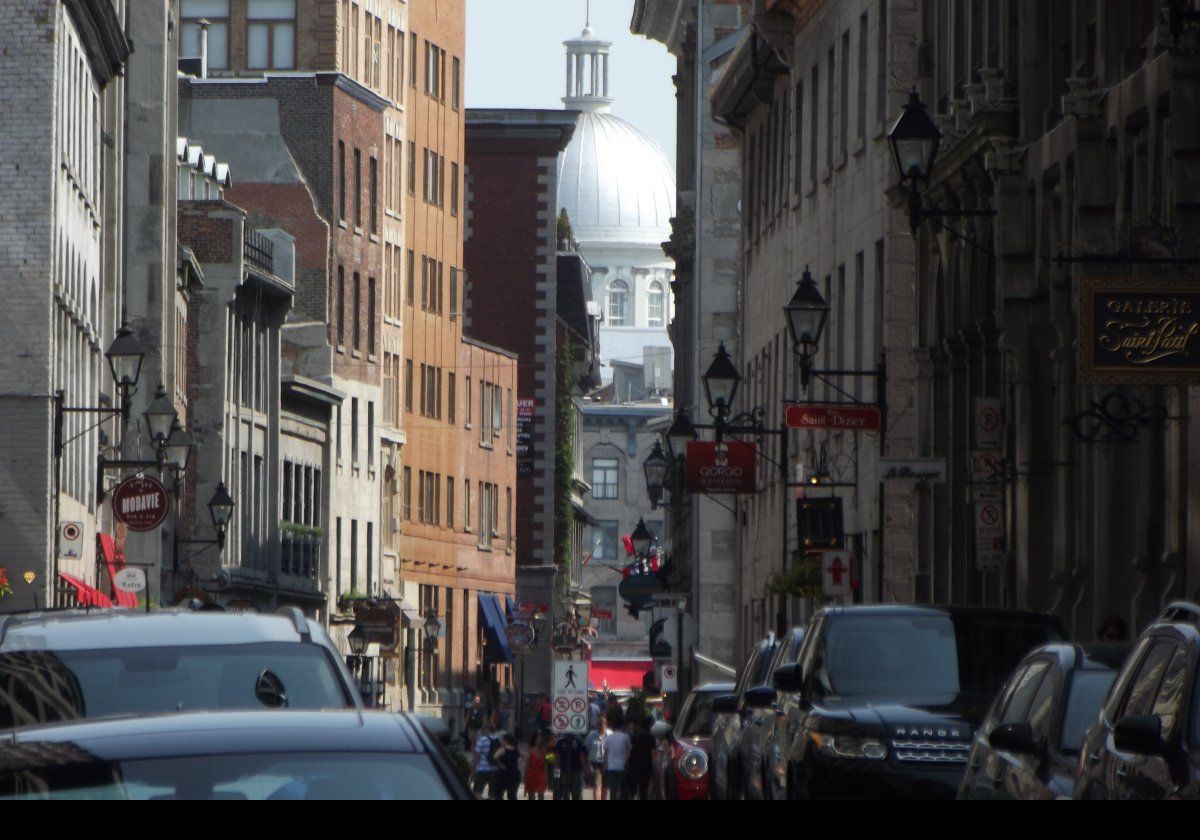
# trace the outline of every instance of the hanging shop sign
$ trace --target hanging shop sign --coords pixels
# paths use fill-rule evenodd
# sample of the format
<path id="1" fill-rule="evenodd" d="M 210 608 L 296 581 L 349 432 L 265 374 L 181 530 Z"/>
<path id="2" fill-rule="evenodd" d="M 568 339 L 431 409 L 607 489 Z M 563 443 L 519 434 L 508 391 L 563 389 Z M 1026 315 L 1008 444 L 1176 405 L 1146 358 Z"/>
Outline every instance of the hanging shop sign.
<path id="1" fill-rule="evenodd" d="M 138 594 L 146 589 L 146 576 L 144 568 L 126 567 L 116 573 L 113 577 L 113 585 L 118 591 Z"/>
<path id="2" fill-rule="evenodd" d="M 379 643 L 382 648 L 395 648 L 398 643 L 398 632 L 401 613 L 399 606 L 393 600 L 380 600 L 355 602 L 354 611 L 356 624 L 362 627 L 367 643 Z"/>
<path id="3" fill-rule="evenodd" d="M 1101 384 L 1143 384 L 1147 385 L 1194 384 L 1200 382 L 1200 280 L 1173 279 L 1169 281 L 1125 278 L 1082 278 L 1079 285 L 1079 373 L 1081 382 Z"/>
<path id="4" fill-rule="evenodd" d="M 126 479 L 119 484 L 112 494 L 112 504 L 115 517 L 130 530 L 140 532 L 150 531 L 159 526 L 165 518 L 169 509 L 169 498 L 167 490 L 159 481 L 151 477 L 139 477 L 135 476 Z"/>
<path id="5" fill-rule="evenodd" d="M 654 601 L 654 596 L 664 591 L 664 587 L 661 578 L 655 574 L 646 573 L 631 575 L 622 579 L 618 586 L 618 594 L 624 602 L 637 609 L 647 608 Z"/>
<path id="6" fill-rule="evenodd" d="M 516 620 L 509 623 L 505 630 L 506 638 L 512 651 L 518 654 L 529 652 L 533 647 L 536 634 L 532 626 L 520 620 Z"/>
<path id="7" fill-rule="evenodd" d="M 536 404 L 534 399 L 519 398 L 517 402 L 516 431 L 516 451 L 518 476 L 525 477 L 532 476 L 534 459 L 533 438 L 534 417 L 536 412 Z"/>
<path id="8" fill-rule="evenodd" d="M 551 638 L 551 647 L 554 652 L 563 653 L 575 653 L 579 646 L 579 635 L 578 628 L 573 622 L 561 621 L 554 626 Z"/>
<path id="9" fill-rule="evenodd" d="M 879 407 L 870 405 L 807 404 L 794 403 L 786 405 L 785 424 L 789 429 L 827 429 L 874 432 L 880 429 L 882 422 L 882 416 Z"/>
<path id="10" fill-rule="evenodd" d="M 879 481 L 911 481 L 929 483 L 946 483 L 947 468 L 945 459 L 929 458 L 881 458 L 878 462 Z"/>
<path id="11" fill-rule="evenodd" d="M 686 466 L 687 472 L 686 483 L 688 492 L 713 495 L 722 494 L 756 493 L 756 471 L 757 445 L 734 440 L 725 440 L 720 445 L 709 441 L 692 441 L 687 443 Z"/>

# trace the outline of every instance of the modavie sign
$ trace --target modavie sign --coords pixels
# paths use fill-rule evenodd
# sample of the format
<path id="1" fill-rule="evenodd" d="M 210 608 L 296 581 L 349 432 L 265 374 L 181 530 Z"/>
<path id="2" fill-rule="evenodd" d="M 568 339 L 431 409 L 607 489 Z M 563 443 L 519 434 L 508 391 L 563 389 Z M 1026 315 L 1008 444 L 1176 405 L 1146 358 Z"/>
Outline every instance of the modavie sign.
<path id="1" fill-rule="evenodd" d="M 755 444 L 732 440 L 724 440 L 719 448 L 715 442 L 703 441 L 692 441 L 687 443 L 686 458 L 686 489 L 692 493 L 703 493 L 711 495 L 724 494 L 753 493 L 757 491 L 756 478 L 757 448 Z"/>
<path id="2" fill-rule="evenodd" d="M 880 429 L 882 422 L 882 415 L 879 407 L 872 405 L 805 404 L 791 403 L 786 406 L 785 415 L 785 425 L 791 429 L 825 429 L 873 432 Z"/>
<path id="3" fill-rule="evenodd" d="M 134 476 L 126 479 L 119 484 L 112 494 L 112 504 L 114 516 L 130 530 L 140 532 L 147 532 L 159 526 L 164 520 L 169 510 L 169 496 L 164 486 L 154 478 Z"/>
<path id="4" fill-rule="evenodd" d="M 1078 343 L 1080 380 L 1085 383 L 1166 385 L 1200 383 L 1200 280 L 1188 279 L 1161 280 L 1118 278 L 1082 278 L 1080 284 Z"/>

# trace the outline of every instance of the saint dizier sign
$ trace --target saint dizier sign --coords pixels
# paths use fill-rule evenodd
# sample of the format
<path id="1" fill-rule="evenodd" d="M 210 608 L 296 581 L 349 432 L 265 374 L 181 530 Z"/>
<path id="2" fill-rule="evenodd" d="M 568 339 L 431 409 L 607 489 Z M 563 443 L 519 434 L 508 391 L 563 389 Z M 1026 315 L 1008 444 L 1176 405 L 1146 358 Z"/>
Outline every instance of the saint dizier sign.
<path id="1" fill-rule="evenodd" d="M 1079 374 L 1082 382 L 1100 384 L 1195 384 L 1200 382 L 1200 281 L 1109 278 L 1084 278 L 1080 280 L 1079 323 Z"/>

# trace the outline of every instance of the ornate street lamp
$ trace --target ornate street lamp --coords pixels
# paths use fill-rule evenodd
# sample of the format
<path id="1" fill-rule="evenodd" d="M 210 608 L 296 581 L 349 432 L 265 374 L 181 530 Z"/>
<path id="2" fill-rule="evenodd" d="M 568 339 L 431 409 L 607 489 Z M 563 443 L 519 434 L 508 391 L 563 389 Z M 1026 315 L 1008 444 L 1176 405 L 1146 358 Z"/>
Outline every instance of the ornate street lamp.
<path id="1" fill-rule="evenodd" d="M 347 636 L 347 641 L 352 655 L 356 657 L 362 657 L 365 653 L 368 645 L 366 633 L 364 627 L 359 623 Z"/>
<path id="2" fill-rule="evenodd" d="M 223 548 L 227 529 L 230 522 L 235 505 L 234 501 L 228 492 L 223 482 L 219 483 L 208 504 L 211 519 L 217 535 L 217 543 L 219 548 Z"/>
<path id="3" fill-rule="evenodd" d="M 175 472 L 177 481 L 180 474 L 186 471 L 193 443 L 190 434 L 176 425 L 165 447 L 165 464 Z"/>
<path id="4" fill-rule="evenodd" d="M 436 644 L 442 626 L 434 610 L 430 609 L 427 613 L 423 626 L 424 633 L 427 643 Z"/>
<path id="5" fill-rule="evenodd" d="M 162 455 L 177 419 L 177 413 L 173 403 L 162 384 L 160 384 L 153 399 L 143 414 L 147 422 L 153 446 Z"/>
<path id="6" fill-rule="evenodd" d="M 813 361 L 831 309 L 821 294 L 807 266 L 791 299 L 784 309 L 795 352 L 799 355 L 802 390 L 807 390 L 811 375 Z"/>
<path id="7" fill-rule="evenodd" d="M 677 413 L 671 425 L 665 435 L 670 456 L 674 462 L 685 458 L 687 443 L 698 439 L 698 432 L 689 417 L 681 408 Z"/>
<path id="8" fill-rule="evenodd" d="M 667 474 L 670 468 L 670 463 L 663 451 L 660 442 L 656 441 L 652 450 L 643 463 L 643 467 L 648 494 L 655 508 L 660 503 Z"/>
<path id="9" fill-rule="evenodd" d="M 639 557 L 644 557 L 653 541 L 653 535 L 649 530 L 646 525 L 643 518 L 639 518 L 639 522 L 635 529 L 631 535 L 631 541 L 633 545 L 635 555 Z"/>
<path id="10" fill-rule="evenodd" d="M 132 330 L 123 324 L 106 352 L 106 356 L 113 379 L 121 393 L 122 401 L 122 414 L 128 418 L 128 398 L 136 389 L 144 356 L 144 351 Z"/>
<path id="11" fill-rule="evenodd" d="M 703 381 L 710 413 L 721 421 L 729 415 L 741 378 L 722 342 L 712 362 L 703 377 Z"/>
<path id="12" fill-rule="evenodd" d="M 934 121 L 929 115 L 915 88 L 911 92 L 902 112 L 889 131 L 887 135 L 901 182 L 910 181 L 914 183 L 919 180 L 928 180 L 932 171 L 942 136 Z"/>

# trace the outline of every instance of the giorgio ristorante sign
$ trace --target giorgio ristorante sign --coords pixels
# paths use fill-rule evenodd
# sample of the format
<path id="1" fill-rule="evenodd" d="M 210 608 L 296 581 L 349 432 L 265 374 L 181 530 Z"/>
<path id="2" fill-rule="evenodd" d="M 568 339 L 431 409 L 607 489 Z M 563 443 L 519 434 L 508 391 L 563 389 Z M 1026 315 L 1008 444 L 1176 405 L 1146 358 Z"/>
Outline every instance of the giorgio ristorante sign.
<path id="1" fill-rule="evenodd" d="M 1112 384 L 1200 384 L 1200 281 L 1105 278 L 1085 278 L 1080 281 L 1079 330 L 1079 355 L 1080 377 L 1083 382 Z"/>
<path id="2" fill-rule="evenodd" d="M 688 441 L 686 451 L 686 487 L 689 492 L 711 494 L 756 493 L 756 445 L 734 440 L 726 440 L 719 448 L 714 441 Z"/>

